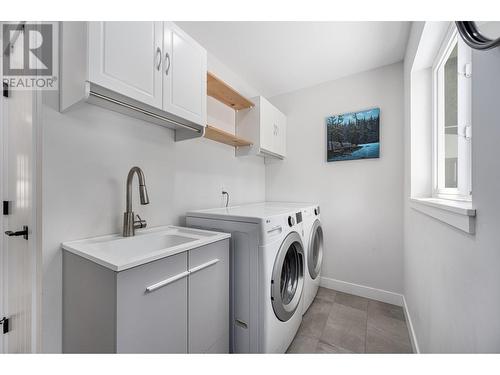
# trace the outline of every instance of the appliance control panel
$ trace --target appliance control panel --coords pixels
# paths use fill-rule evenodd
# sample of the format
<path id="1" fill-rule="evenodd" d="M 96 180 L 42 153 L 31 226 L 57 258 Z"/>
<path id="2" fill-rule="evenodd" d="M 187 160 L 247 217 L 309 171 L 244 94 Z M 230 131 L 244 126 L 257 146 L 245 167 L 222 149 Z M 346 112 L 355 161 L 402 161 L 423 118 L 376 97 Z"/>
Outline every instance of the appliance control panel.
<path id="1" fill-rule="evenodd" d="M 303 231 L 304 215 L 302 212 L 298 211 L 298 212 L 287 214 L 289 215 L 279 215 L 265 219 L 263 231 L 268 236 L 273 236 L 278 235 L 288 228 L 292 228 L 296 231 L 300 233 Z"/>

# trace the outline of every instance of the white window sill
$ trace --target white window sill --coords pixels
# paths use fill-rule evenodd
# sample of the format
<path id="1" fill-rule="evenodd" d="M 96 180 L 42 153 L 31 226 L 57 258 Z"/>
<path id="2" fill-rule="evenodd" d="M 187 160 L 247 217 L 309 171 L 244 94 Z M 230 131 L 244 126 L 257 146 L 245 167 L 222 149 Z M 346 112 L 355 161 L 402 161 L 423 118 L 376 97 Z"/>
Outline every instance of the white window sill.
<path id="1" fill-rule="evenodd" d="M 475 224 L 476 210 L 472 207 L 472 202 L 451 200 L 435 198 L 410 198 L 410 206 L 414 209 L 434 218 L 466 232 L 466 233 L 473 234 L 475 233 Z"/>

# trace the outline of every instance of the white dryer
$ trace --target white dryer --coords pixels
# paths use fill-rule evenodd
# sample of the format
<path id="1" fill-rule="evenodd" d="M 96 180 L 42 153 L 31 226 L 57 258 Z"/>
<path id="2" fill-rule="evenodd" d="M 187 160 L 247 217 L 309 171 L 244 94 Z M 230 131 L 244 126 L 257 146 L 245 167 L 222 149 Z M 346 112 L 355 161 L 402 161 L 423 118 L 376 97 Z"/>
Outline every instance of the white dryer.
<path id="1" fill-rule="evenodd" d="M 319 205 L 314 203 L 294 202 L 265 202 L 270 207 L 285 207 L 291 210 L 298 209 L 302 211 L 303 227 L 302 236 L 305 252 L 304 290 L 302 306 L 303 314 L 307 311 L 314 299 L 318 291 L 320 282 L 323 253 L 323 232 L 320 217 L 320 209 Z"/>
<path id="2" fill-rule="evenodd" d="M 320 209 L 318 205 L 303 208 L 303 220 L 306 255 L 306 267 L 304 280 L 303 313 L 305 313 L 315 298 L 319 288 L 321 275 L 321 271 L 323 256 L 323 232 L 320 217 Z"/>
<path id="3" fill-rule="evenodd" d="M 231 233 L 231 278 L 230 345 L 232 353 L 284 353 L 293 339 L 300 325 L 302 318 L 302 297 L 304 286 L 305 260 L 304 246 L 301 235 L 302 229 L 302 212 L 297 208 L 279 207 L 262 203 L 257 204 L 188 212 L 186 216 L 186 224 L 191 227 L 216 229 L 220 231 Z"/>

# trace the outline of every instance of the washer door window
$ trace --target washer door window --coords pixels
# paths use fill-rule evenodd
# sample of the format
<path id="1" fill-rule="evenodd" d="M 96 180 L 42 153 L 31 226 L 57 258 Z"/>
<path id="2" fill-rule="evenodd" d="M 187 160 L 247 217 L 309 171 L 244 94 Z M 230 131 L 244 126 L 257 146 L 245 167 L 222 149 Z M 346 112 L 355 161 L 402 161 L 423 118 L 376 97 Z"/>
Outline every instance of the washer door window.
<path id="1" fill-rule="evenodd" d="M 299 304 L 303 288 L 304 256 L 304 251 L 301 239 L 297 232 L 292 232 L 284 240 L 278 252 L 273 269 L 271 289 L 271 296 L 272 306 L 276 316 L 280 320 L 285 322 L 292 317 Z"/>
<path id="2" fill-rule="evenodd" d="M 307 264 L 310 277 L 314 280 L 319 274 L 321 269 L 323 253 L 323 233 L 321 225 L 319 220 L 316 220 L 313 225 L 311 230 L 311 234 L 309 244 Z"/>

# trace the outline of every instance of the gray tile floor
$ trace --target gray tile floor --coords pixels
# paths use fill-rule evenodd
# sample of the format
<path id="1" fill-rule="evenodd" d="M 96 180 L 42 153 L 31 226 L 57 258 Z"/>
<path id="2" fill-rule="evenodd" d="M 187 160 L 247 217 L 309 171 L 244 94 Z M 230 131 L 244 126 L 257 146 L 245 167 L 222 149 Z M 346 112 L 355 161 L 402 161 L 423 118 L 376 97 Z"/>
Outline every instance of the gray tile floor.
<path id="1" fill-rule="evenodd" d="M 302 323 L 296 336 L 288 349 L 288 353 L 411 353 L 412 349 L 403 310 L 401 307 L 324 288 L 320 288 L 315 299 L 304 316 Z"/>

